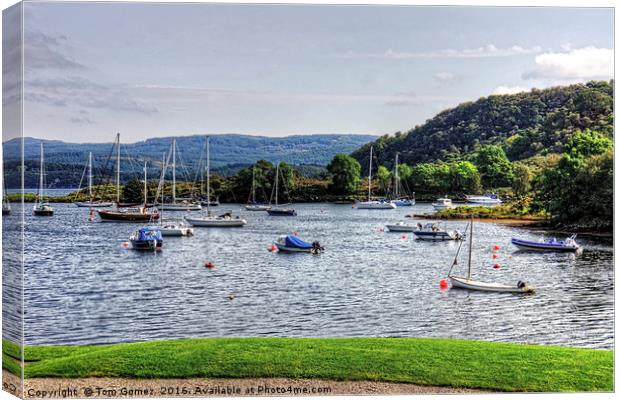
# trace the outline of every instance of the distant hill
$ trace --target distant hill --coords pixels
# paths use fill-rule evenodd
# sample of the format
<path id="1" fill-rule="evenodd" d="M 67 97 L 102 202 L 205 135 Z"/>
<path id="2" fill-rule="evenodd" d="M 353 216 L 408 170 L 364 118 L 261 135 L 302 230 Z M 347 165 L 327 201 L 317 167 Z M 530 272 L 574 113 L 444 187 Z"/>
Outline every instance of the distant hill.
<path id="1" fill-rule="evenodd" d="M 352 154 L 367 170 L 369 147 L 372 146 L 380 164 L 391 166 L 398 152 L 400 162 L 412 164 L 458 158 L 474 150 L 481 144 L 499 144 L 504 148 L 509 159 L 514 161 L 545 153 L 560 153 L 568 138 L 576 131 L 589 128 L 613 137 L 613 82 L 593 81 L 586 84 L 578 84 L 506 95 L 493 95 L 446 110 L 407 132 L 382 136 L 375 141 L 364 145 Z"/>
<path id="2" fill-rule="evenodd" d="M 364 144 L 374 140 L 378 136 L 343 134 L 302 135 L 283 137 L 271 137 L 230 134 L 210 135 L 210 158 L 213 171 L 225 174 L 235 173 L 241 168 L 262 159 L 275 163 L 282 161 L 295 165 L 310 165 L 325 166 L 338 153 L 350 153 Z M 57 140 L 44 140 L 33 138 L 24 138 L 24 160 L 26 167 L 25 181 L 27 187 L 36 187 L 39 164 L 39 147 L 42 141 L 44 145 L 49 187 L 74 187 L 78 185 L 87 160 L 88 151 L 93 151 L 95 174 L 101 177 L 111 175 L 112 162 L 108 160 L 112 150 L 113 134 L 110 143 L 69 143 Z M 173 137 L 155 138 L 133 143 L 122 143 L 132 141 L 121 134 L 122 150 L 122 181 L 139 177 L 144 160 L 150 161 L 149 175 L 153 178 L 158 177 L 163 153 L 168 151 L 172 142 Z M 193 180 L 197 175 L 201 159 L 204 159 L 205 135 L 176 137 L 179 154 L 178 162 L 178 179 Z M 8 187 L 17 187 L 19 183 L 18 171 L 20 139 L 13 139 L 3 143 L 6 182 Z"/>

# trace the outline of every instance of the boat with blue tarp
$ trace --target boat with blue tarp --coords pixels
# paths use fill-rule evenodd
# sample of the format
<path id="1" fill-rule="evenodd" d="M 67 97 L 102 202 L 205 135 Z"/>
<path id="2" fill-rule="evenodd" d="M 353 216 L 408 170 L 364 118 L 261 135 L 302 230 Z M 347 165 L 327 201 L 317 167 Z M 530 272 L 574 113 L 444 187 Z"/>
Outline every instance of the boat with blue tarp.
<path id="1" fill-rule="evenodd" d="M 310 253 L 317 254 L 324 250 L 324 249 L 317 240 L 311 243 L 307 242 L 296 236 L 292 235 L 286 235 L 288 236 L 283 236 L 278 239 L 275 244 L 279 251 L 284 252 L 306 252 Z"/>
<path id="2" fill-rule="evenodd" d="M 163 238 L 160 229 L 156 228 L 140 228 L 131 235 L 130 240 L 133 249 L 140 250 L 155 250 L 160 249 L 163 245 Z"/>
<path id="3" fill-rule="evenodd" d="M 514 238 L 511 239 L 511 243 L 521 250 L 532 251 L 545 251 L 568 252 L 576 252 L 582 249 L 575 241 L 576 235 L 574 235 L 564 240 L 558 240 L 554 238 L 544 241 L 536 241 Z"/>

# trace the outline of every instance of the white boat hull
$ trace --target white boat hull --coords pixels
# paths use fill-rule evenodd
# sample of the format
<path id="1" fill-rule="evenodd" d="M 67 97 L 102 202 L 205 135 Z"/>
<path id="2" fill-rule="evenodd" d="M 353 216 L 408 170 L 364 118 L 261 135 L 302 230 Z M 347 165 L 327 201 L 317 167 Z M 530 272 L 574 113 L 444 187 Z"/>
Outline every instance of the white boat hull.
<path id="1" fill-rule="evenodd" d="M 371 201 L 369 202 L 358 202 L 355 206 L 359 209 L 373 209 L 378 210 L 395 209 L 398 207 L 394 204 L 389 202 L 375 202 Z"/>
<path id="2" fill-rule="evenodd" d="M 279 243 L 275 243 L 276 246 L 280 252 L 295 252 L 310 253 L 312 252 L 312 248 L 304 248 L 288 247 Z"/>
<path id="3" fill-rule="evenodd" d="M 111 202 L 78 202 L 74 203 L 77 207 L 86 208 L 99 208 L 110 207 L 114 204 Z"/>
<path id="4" fill-rule="evenodd" d="M 245 208 L 248 211 L 266 211 L 271 209 L 271 207 L 267 205 L 246 205 Z"/>
<path id="5" fill-rule="evenodd" d="M 193 235 L 193 229 L 188 227 L 178 228 L 167 228 L 163 227 L 165 228 L 159 228 L 161 232 L 162 236 L 171 236 L 175 237 L 185 236 L 189 236 Z"/>
<path id="6" fill-rule="evenodd" d="M 391 232 L 414 232 L 417 228 L 417 226 L 407 225 L 393 224 L 395 225 L 386 225 L 386 228 Z"/>
<path id="7" fill-rule="evenodd" d="M 407 207 L 415 205 L 415 200 L 393 200 L 392 203 L 398 207 Z"/>
<path id="8" fill-rule="evenodd" d="M 202 206 L 199 204 L 161 204 L 157 206 L 160 210 L 167 211 L 197 211 L 202 210 Z"/>
<path id="9" fill-rule="evenodd" d="M 236 218 L 232 219 L 228 219 L 215 217 L 197 218 L 190 218 L 186 217 L 185 220 L 193 226 L 198 227 L 240 227 L 244 226 L 248 222 L 244 219 Z"/>
<path id="10" fill-rule="evenodd" d="M 430 233 L 426 232 L 412 231 L 416 236 L 418 240 L 440 241 L 455 240 L 459 240 L 463 237 L 453 232 L 434 232 Z"/>
<path id="11" fill-rule="evenodd" d="M 488 283 L 465 278 L 463 277 L 458 277 L 450 276 L 449 278 L 453 287 L 456 287 L 471 290 L 491 292 L 523 293 L 530 293 L 534 292 L 534 289 L 526 285 L 521 287 L 496 283 Z"/>

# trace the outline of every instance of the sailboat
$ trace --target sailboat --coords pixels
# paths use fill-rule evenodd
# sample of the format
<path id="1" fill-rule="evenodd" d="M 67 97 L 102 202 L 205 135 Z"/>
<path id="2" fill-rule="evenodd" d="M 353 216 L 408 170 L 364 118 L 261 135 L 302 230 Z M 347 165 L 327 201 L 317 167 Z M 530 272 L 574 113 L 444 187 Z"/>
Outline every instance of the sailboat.
<path id="1" fill-rule="evenodd" d="M 33 207 L 33 214 L 36 216 L 52 216 L 55 210 L 46 202 L 42 200 L 45 196 L 45 175 L 44 158 L 44 154 L 43 143 L 41 143 L 40 148 L 40 167 L 39 186 L 34 206 Z"/>
<path id="2" fill-rule="evenodd" d="M 11 207 L 7 197 L 6 182 L 6 181 L 3 175 L 3 188 L 2 209 L 2 215 L 9 215 L 11 211 Z"/>
<path id="3" fill-rule="evenodd" d="M 92 152 L 89 152 L 88 169 L 88 185 L 89 201 L 85 202 L 75 202 L 77 207 L 108 207 L 112 206 L 112 202 L 93 201 L 92 184 L 93 177 L 92 170 Z"/>
<path id="4" fill-rule="evenodd" d="M 116 172 L 116 185 L 117 191 L 116 206 L 114 210 L 97 210 L 99 216 L 103 222 L 127 222 L 146 221 L 157 220 L 159 217 L 159 211 L 149 209 L 147 201 L 147 168 L 146 161 L 144 167 L 144 203 L 142 206 L 125 208 L 120 206 L 120 133 L 118 133 L 116 140 L 117 155 Z"/>
<path id="5" fill-rule="evenodd" d="M 207 217 L 193 217 L 185 216 L 184 219 L 191 225 L 197 227 L 243 227 L 247 222 L 246 220 L 239 217 L 233 217 L 231 212 L 226 212 L 218 216 L 211 215 L 211 207 L 210 202 L 207 202 Z M 210 165 L 209 142 L 209 137 L 207 137 L 206 142 L 207 162 L 206 166 L 207 180 L 207 199 L 210 199 Z"/>
<path id="6" fill-rule="evenodd" d="M 278 205 L 278 193 L 279 171 L 280 163 L 278 163 L 276 167 L 275 182 L 275 207 L 271 207 L 271 200 L 270 198 L 269 209 L 266 210 L 270 216 L 296 216 L 297 214 L 294 209 L 285 208 Z M 290 202 L 284 205 L 292 204 Z"/>
<path id="7" fill-rule="evenodd" d="M 158 230 L 162 236 L 193 236 L 193 228 L 189 227 L 183 220 L 179 221 L 175 220 L 164 220 L 164 213 L 160 206 L 160 214 L 159 225 L 150 228 Z M 161 192 L 161 205 L 165 205 L 164 188 L 165 177 L 168 163 L 169 160 L 166 160 L 166 153 L 164 153 L 162 167 L 162 171 L 156 197 L 156 199 Z"/>
<path id="8" fill-rule="evenodd" d="M 176 139 L 173 139 L 172 148 L 172 202 L 167 204 L 162 203 L 157 207 L 161 210 L 172 211 L 197 211 L 202 209 L 202 206 L 200 204 L 190 201 L 185 200 L 177 201 L 176 194 L 176 150 L 177 148 Z"/>
<path id="9" fill-rule="evenodd" d="M 369 164 L 368 187 L 368 201 L 357 202 L 356 207 L 359 209 L 395 209 L 398 207 L 391 202 L 384 200 L 371 200 L 371 194 L 372 172 L 372 164 L 373 152 L 373 148 L 371 145 L 370 151 Z"/>
<path id="10" fill-rule="evenodd" d="M 256 190 L 255 171 L 256 167 L 253 165 L 252 172 L 252 178 L 251 199 L 245 207 L 249 211 L 267 211 L 272 207 L 266 204 L 256 203 Z"/>
<path id="11" fill-rule="evenodd" d="M 462 277 L 451 275 L 452 270 L 457 263 L 458 254 L 461 248 L 462 242 L 458 249 L 452 265 L 448 274 L 448 277 L 453 287 L 456 287 L 471 290 L 493 292 L 527 293 L 533 293 L 534 289 L 522 281 L 518 281 L 516 285 L 510 285 L 498 283 L 491 283 L 479 281 L 471 279 L 472 259 L 473 227 L 473 217 L 470 223 L 470 232 L 468 266 L 468 270 L 467 277 Z"/>
<path id="12" fill-rule="evenodd" d="M 415 199 L 410 198 L 406 196 L 401 196 L 400 193 L 401 187 L 401 183 L 398 170 L 398 152 L 395 157 L 394 176 L 394 200 L 392 200 L 392 203 L 399 207 L 407 206 L 411 206 L 415 205 Z"/>

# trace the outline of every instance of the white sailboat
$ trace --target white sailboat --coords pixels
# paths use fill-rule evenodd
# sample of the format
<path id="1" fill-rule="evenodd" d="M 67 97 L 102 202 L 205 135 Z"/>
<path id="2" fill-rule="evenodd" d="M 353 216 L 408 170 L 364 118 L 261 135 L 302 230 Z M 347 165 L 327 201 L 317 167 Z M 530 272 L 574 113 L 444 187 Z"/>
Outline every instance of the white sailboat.
<path id="1" fill-rule="evenodd" d="M 398 161 L 398 152 L 395 157 L 394 176 L 394 200 L 391 202 L 398 207 L 402 207 L 411 206 L 415 205 L 415 199 L 407 196 L 401 196 L 400 192 L 401 188 L 401 181 L 399 176 L 398 167 L 399 166 Z"/>
<path id="2" fill-rule="evenodd" d="M 188 200 L 177 200 L 176 195 L 176 152 L 177 148 L 176 139 L 173 139 L 172 148 L 172 202 L 167 204 L 163 202 L 158 207 L 159 210 L 172 211 L 197 211 L 202 209 L 202 206 L 198 203 Z"/>
<path id="3" fill-rule="evenodd" d="M 112 202 L 94 201 L 93 202 L 92 183 L 93 178 L 92 169 L 92 152 L 89 152 L 88 169 L 88 185 L 89 201 L 85 202 L 75 202 L 77 207 L 110 207 L 114 204 Z"/>
<path id="4" fill-rule="evenodd" d="M 183 220 L 164 220 L 163 211 L 160 211 L 160 215 L 159 224 L 152 229 L 159 229 L 162 236 L 192 236 L 194 232 L 192 228 L 186 224 Z M 164 187 L 166 171 L 169 160 L 166 159 L 166 154 L 164 153 L 162 168 L 162 172 L 156 196 L 161 193 L 161 206 L 165 205 Z"/>
<path id="5" fill-rule="evenodd" d="M 279 205 L 278 200 L 278 190 L 280 163 L 278 163 L 276 167 L 275 182 L 275 206 L 271 207 L 271 198 L 269 204 L 270 208 L 265 211 L 271 216 L 296 216 L 297 214 L 295 210 L 290 208 L 282 207 L 291 204 L 290 202 L 286 204 Z"/>
<path id="6" fill-rule="evenodd" d="M 41 143 L 40 148 L 40 169 L 39 186 L 34 206 L 33 207 L 33 214 L 36 216 L 52 216 L 55 210 L 45 201 L 43 199 L 45 196 L 45 175 L 44 158 L 44 154 L 43 143 Z"/>
<path id="7" fill-rule="evenodd" d="M 245 207 L 247 211 L 268 211 L 271 207 L 266 204 L 256 203 L 256 188 L 255 171 L 256 167 L 253 165 L 252 172 L 252 182 L 251 195 L 250 199 L 251 199 Z"/>
<path id="8" fill-rule="evenodd" d="M 239 217 L 233 217 L 232 212 L 226 212 L 217 216 L 211 215 L 210 205 L 207 201 L 207 216 L 203 217 L 193 217 L 185 216 L 184 219 L 191 225 L 195 227 L 243 227 L 247 222 L 246 220 Z M 206 147 L 207 157 L 206 171 L 207 175 L 207 199 L 210 199 L 210 164 L 209 141 L 209 137 L 207 137 Z"/>
<path id="9" fill-rule="evenodd" d="M 356 202 L 356 207 L 359 209 L 383 209 L 381 210 L 390 209 L 395 209 L 398 207 L 391 202 L 384 200 L 371 200 L 371 193 L 372 171 L 372 164 L 373 148 L 371 145 L 370 151 L 369 164 L 368 187 L 368 201 Z"/>
<path id="10" fill-rule="evenodd" d="M 528 293 L 533 293 L 534 289 L 526 284 L 528 283 L 520 281 L 515 285 L 510 285 L 499 283 L 492 283 L 479 281 L 471 279 L 472 255 L 473 231 L 473 218 L 470 222 L 470 232 L 468 266 L 468 272 L 466 277 L 455 276 L 451 275 L 452 270 L 457 263 L 458 254 L 461 248 L 460 244 L 452 265 L 448 274 L 448 277 L 453 287 L 461 288 L 471 290 L 493 292 Z"/>

